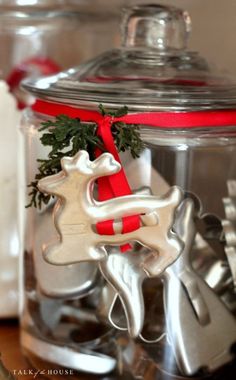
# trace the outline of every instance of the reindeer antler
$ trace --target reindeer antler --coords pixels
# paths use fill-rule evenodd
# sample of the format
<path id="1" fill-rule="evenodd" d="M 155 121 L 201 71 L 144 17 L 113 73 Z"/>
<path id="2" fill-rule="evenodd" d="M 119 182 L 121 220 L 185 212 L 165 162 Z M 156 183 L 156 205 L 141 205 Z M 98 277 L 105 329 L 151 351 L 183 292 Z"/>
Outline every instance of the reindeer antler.
<path id="1" fill-rule="evenodd" d="M 117 173 L 121 167 L 120 165 L 114 158 L 110 153 L 105 153 L 100 156 L 94 161 L 90 161 L 88 152 L 81 150 L 73 157 L 66 157 L 62 158 L 61 162 L 62 170 L 69 175 L 72 171 L 76 171 L 79 173 L 87 175 L 94 179 L 100 177 Z"/>

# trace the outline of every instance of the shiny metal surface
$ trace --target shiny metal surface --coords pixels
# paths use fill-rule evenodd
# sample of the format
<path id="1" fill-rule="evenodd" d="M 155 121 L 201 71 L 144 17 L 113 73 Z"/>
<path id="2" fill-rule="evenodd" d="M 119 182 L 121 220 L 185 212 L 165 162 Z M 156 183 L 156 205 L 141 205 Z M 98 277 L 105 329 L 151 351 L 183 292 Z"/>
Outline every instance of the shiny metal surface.
<path id="1" fill-rule="evenodd" d="M 236 247 L 232 246 L 234 247 L 226 247 L 225 249 L 225 253 L 226 253 L 229 265 L 233 279 L 235 290 L 236 288 Z M 225 229 L 225 226 L 224 227 Z"/>
<path id="2" fill-rule="evenodd" d="M 91 374 L 100 375 L 108 373 L 115 369 L 116 364 L 116 360 L 110 356 L 101 354 L 87 349 L 87 350 L 82 348 L 78 351 L 72 348 L 64 346 L 57 345 L 50 342 L 45 341 L 40 338 L 29 333 L 25 331 L 22 331 L 21 336 L 21 342 L 23 349 L 28 351 L 34 354 L 38 357 L 47 362 L 54 363 L 60 363 L 61 366 L 79 371 L 86 372 Z"/>
<path id="3" fill-rule="evenodd" d="M 227 183 L 229 197 L 223 199 L 223 201 L 225 212 L 226 220 L 223 220 L 222 223 L 225 236 L 226 244 L 225 251 L 232 276 L 234 285 L 236 291 L 236 180 L 228 180 Z"/>
<path id="4" fill-rule="evenodd" d="M 97 320 L 93 310 L 87 310 L 84 308 L 73 306 L 67 305 L 61 300 L 54 300 L 41 296 L 38 297 L 41 323 L 42 321 L 45 327 L 48 327 L 52 333 L 57 329 L 61 320 L 66 317 L 70 318 L 78 322 L 78 325 L 84 322 L 90 322 L 97 323 Z M 35 321 L 36 315 L 31 314 Z"/>
<path id="5" fill-rule="evenodd" d="M 144 279 L 151 276 L 150 273 L 145 273 L 144 268 L 145 256 L 153 256 L 148 253 L 142 254 L 141 251 L 137 253 L 131 252 L 122 255 L 118 253 L 111 253 L 106 260 L 101 261 L 99 265 L 101 271 L 104 277 L 113 288 L 113 293 L 109 287 L 105 287 L 102 293 L 102 310 L 99 312 L 107 315 L 110 322 L 113 326 L 121 330 L 125 330 L 127 328 L 119 326 L 113 319 L 113 311 L 118 296 L 121 300 L 126 317 L 128 331 L 131 337 L 140 337 L 140 339 L 147 343 L 151 343 L 158 342 L 165 334 L 160 335 L 157 339 L 151 341 L 144 338 L 142 332 L 145 315 L 143 293 L 142 286 Z M 142 221 L 144 225 L 151 227 L 157 226 L 161 221 L 157 220 L 155 212 L 142 216 Z M 146 187 L 136 191 L 135 194 L 151 194 L 151 189 Z M 118 315 L 115 319 L 119 321 Z M 168 252 L 166 252 L 166 256 L 168 256 Z M 159 275 L 158 271 L 155 275 Z M 149 240 L 154 240 L 154 237 Z M 155 268 L 154 259 L 153 264 Z"/>
<path id="6" fill-rule="evenodd" d="M 88 295 L 94 288 L 97 284 L 99 275 L 97 267 L 92 263 L 82 263 L 65 266 L 54 266 L 48 263 L 43 259 L 42 250 L 42 246 L 46 239 L 51 240 L 55 240 L 57 237 L 57 233 L 52 221 L 51 214 L 52 210 L 50 208 L 36 216 L 37 220 L 37 231 L 34 242 L 35 245 L 33 254 L 34 258 L 35 272 L 38 283 L 38 290 L 48 297 L 53 298 L 66 299 L 79 298 Z"/>
<path id="7" fill-rule="evenodd" d="M 220 296 L 229 290 L 232 281 L 229 268 L 226 260 L 222 261 L 223 260 L 216 260 L 210 267 L 207 271 L 205 276 L 204 277 L 205 280 L 210 287 Z"/>
<path id="8" fill-rule="evenodd" d="M 211 214 L 203 214 L 201 217 L 196 219 L 196 227 L 198 232 L 207 244 L 211 247 L 215 254 L 217 258 L 221 260 L 225 260 L 226 259 L 225 254 L 225 243 L 223 237 L 223 228 L 221 219 L 215 215 Z"/>
<path id="9" fill-rule="evenodd" d="M 175 354 L 176 360 L 181 371 L 184 375 L 189 376 L 193 375 L 203 368 L 205 368 L 209 371 L 214 371 L 234 358 L 231 352 L 231 346 L 236 342 L 236 321 L 218 297 L 205 282 L 202 278 L 198 276 L 191 267 L 190 256 L 196 233 L 196 229 L 194 218 L 196 217 L 192 201 L 187 199 L 182 204 L 174 227 L 176 231 L 185 243 L 185 248 L 177 261 L 170 267 L 166 271 L 164 277 L 165 284 L 164 289 L 165 308 L 167 325 L 167 335 Z"/>
<path id="10" fill-rule="evenodd" d="M 128 330 L 132 338 L 140 335 L 143 327 L 144 319 L 144 304 L 142 290 L 142 283 L 145 277 L 158 276 L 171 264 L 176 260 L 182 250 L 182 245 L 176 234 L 172 230 L 176 210 L 182 198 L 182 191 L 177 188 L 172 188 L 167 195 L 161 198 L 140 194 L 131 196 L 116 198 L 111 201 L 101 202 L 95 202 L 93 198 L 92 183 L 96 178 L 119 171 L 119 165 L 110 154 L 104 154 L 94 161 L 89 161 L 87 152 L 81 151 L 73 158 L 63 158 L 62 163 L 62 173 L 41 180 L 39 184 L 40 190 L 60 197 L 54 209 L 55 217 L 54 222 L 61 239 L 58 247 L 54 244 L 46 249 L 45 257 L 48 261 L 56 265 L 84 261 L 99 261 L 101 271 L 107 281 L 113 286 L 120 298 L 126 315 Z M 120 218 L 124 215 L 129 215 L 148 212 L 150 213 L 142 216 L 143 226 L 136 231 L 122 235 L 106 236 L 101 236 L 95 233 L 92 227 L 97 221 Z M 107 244 L 113 245 L 136 240 L 153 251 L 142 256 L 114 254 L 107 255 L 106 250 L 100 246 Z M 88 274 L 85 270 L 82 279 L 84 283 Z M 103 257 L 93 253 L 102 251 Z"/>
<path id="11" fill-rule="evenodd" d="M 121 328 L 120 323 L 121 317 L 119 312 L 118 319 L 119 320 L 114 320 L 113 316 L 112 315 L 113 309 L 114 311 L 115 304 L 118 298 L 118 294 L 111 284 L 109 283 L 105 283 L 101 290 L 101 293 L 99 298 L 99 302 L 97 308 L 96 313 L 98 320 L 99 320 L 106 323 L 109 321 L 115 328 L 119 328 L 121 330 L 127 330 L 127 328 L 126 323 L 123 328 L 122 326 Z"/>
<path id="12" fill-rule="evenodd" d="M 178 187 L 171 188 L 169 192 L 161 197 L 141 195 L 133 195 L 116 198 L 103 202 L 94 201 L 92 190 L 94 181 L 100 177 L 113 174 L 120 170 L 120 165 L 116 162 L 111 154 L 105 153 L 93 162 L 89 160 L 88 152 L 80 151 L 72 158 L 62 158 L 62 170 L 59 174 L 45 178 L 39 181 L 39 187 L 41 191 L 50 194 L 56 195 L 59 199 L 54 208 L 54 222 L 60 238 L 59 242 L 44 246 L 44 257 L 49 263 L 57 265 L 65 265 L 87 261 L 98 261 L 104 259 L 107 255 L 104 245 L 118 245 L 133 241 L 137 241 L 157 253 L 148 255 L 142 264 L 142 268 L 150 276 L 155 276 L 160 274 L 177 258 L 181 251 L 182 245 L 176 234 L 172 230 L 175 211 L 184 195 Z M 101 221 L 112 219 L 118 219 L 124 216 L 147 213 L 154 212 L 155 218 L 155 225 L 145 226 L 131 233 L 108 236 L 98 234 L 94 232 L 95 224 Z"/>
<path id="13" fill-rule="evenodd" d="M 100 262 L 99 267 L 105 279 L 111 284 L 121 300 L 126 317 L 127 323 L 127 328 L 129 333 L 132 338 L 138 337 L 142 331 L 144 320 L 144 304 L 142 286 L 143 281 L 146 276 L 139 264 L 139 257 L 132 252 L 131 254 L 122 255 L 121 253 L 114 254 L 110 254 L 107 259 Z M 108 315 L 110 314 L 113 308 L 116 297 L 115 296 Z"/>

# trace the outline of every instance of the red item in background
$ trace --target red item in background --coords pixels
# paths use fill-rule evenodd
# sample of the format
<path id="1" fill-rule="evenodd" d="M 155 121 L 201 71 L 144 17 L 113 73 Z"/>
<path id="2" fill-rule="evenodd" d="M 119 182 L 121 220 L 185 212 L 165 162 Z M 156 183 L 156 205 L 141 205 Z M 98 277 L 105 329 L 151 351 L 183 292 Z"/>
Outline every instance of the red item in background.
<path id="1" fill-rule="evenodd" d="M 18 102 L 18 109 L 24 109 L 27 105 L 24 98 L 19 90 L 20 82 L 25 78 L 29 77 L 33 75 L 41 76 L 45 76 L 55 74 L 60 71 L 60 67 L 52 60 L 48 58 L 36 57 L 31 58 L 24 61 L 20 64 L 14 67 L 8 76 L 6 80 L 9 86 L 11 91 L 15 96 Z"/>

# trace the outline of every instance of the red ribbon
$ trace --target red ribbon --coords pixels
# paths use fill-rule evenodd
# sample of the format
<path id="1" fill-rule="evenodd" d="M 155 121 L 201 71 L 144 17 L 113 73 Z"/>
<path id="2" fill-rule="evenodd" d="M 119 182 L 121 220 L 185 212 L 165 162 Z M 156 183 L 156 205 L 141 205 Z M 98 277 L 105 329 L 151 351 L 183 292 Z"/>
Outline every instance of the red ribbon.
<path id="1" fill-rule="evenodd" d="M 139 124 L 161 128 L 194 128 L 205 127 L 209 128 L 213 127 L 236 126 L 236 110 L 218 110 L 216 111 L 206 111 L 184 112 L 159 112 L 137 113 L 129 114 L 119 118 L 113 119 L 116 121 L 121 121 L 127 124 Z M 56 116 L 60 114 L 65 114 L 73 118 L 79 118 L 83 121 L 92 121 L 97 123 L 104 118 L 98 111 L 90 111 L 57 103 L 53 103 L 40 100 L 37 100 L 32 108 L 36 112 L 42 113 L 51 116 Z"/>
<path id="2" fill-rule="evenodd" d="M 129 114 L 121 117 L 103 116 L 99 112 L 86 110 L 61 104 L 37 100 L 32 107 L 33 111 L 55 117 L 60 114 L 65 114 L 73 118 L 78 118 L 82 121 L 87 122 L 95 122 L 98 126 L 98 134 L 102 139 L 106 150 L 112 154 L 116 160 L 120 163 L 119 155 L 112 136 L 111 127 L 114 122 L 121 121 L 127 124 L 139 124 L 161 128 L 186 128 L 209 127 L 213 127 L 236 126 L 236 110 L 187 112 L 159 112 L 139 113 Z M 123 167 L 119 173 L 106 177 L 100 178 L 98 182 L 99 196 L 99 200 L 102 201 L 116 197 L 127 195 L 132 193 L 126 176 Z M 123 225 L 122 233 L 134 231 L 140 227 L 140 218 L 137 214 L 136 216 L 125 217 L 122 219 Z M 110 235 L 114 234 L 113 221 L 109 220 L 97 224 L 97 233 Z M 123 252 L 129 247 L 126 245 L 122 247 Z M 96 152 L 97 156 L 102 153 L 98 149 Z"/>
<path id="3" fill-rule="evenodd" d="M 121 170 L 116 174 L 109 176 L 103 177 L 98 179 L 98 192 L 99 200 L 102 201 L 116 197 L 133 194 L 132 192 L 123 168 L 121 165 Z M 121 163 L 120 158 L 115 145 L 112 134 L 111 129 L 113 123 L 119 119 L 109 116 L 103 116 L 99 114 L 97 121 L 98 126 L 97 133 L 101 138 L 104 144 L 105 149 L 113 155 L 117 162 Z M 122 233 L 127 233 L 135 230 L 140 227 L 140 220 L 139 216 L 130 216 L 122 218 Z M 111 235 L 115 234 L 113 226 L 113 220 L 109 220 L 109 221 L 97 223 L 96 227 L 99 234 L 106 234 Z M 121 251 L 126 251 L 131 246 L 127 245 L 121 246 Z M 97 149 L 96 153 L 97 157 L 103 153 Z"/>

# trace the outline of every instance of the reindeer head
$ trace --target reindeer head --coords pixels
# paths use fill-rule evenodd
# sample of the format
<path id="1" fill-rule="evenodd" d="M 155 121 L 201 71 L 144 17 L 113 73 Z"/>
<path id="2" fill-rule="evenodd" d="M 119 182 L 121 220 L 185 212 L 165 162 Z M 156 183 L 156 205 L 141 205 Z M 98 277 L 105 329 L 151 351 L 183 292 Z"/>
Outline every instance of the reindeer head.
<path id="1" fill-rule="evenodd" d="M 80 182 L 88 183 L 89 181 L 93 181 L 99 177 L 111 175 L 117 173 L 120 169 L 120 165 L 114 158 L 111 154 L 105 153 L 99 157 L 94 161 L 90 161 L 88 153 L 85 151 L 81 150 L 73 157 L 66 157 L 62 158 L 61 163 L 62 171 L 55 175 L 50 176 L 43 179 L 39 181 L 38 186 L 39 190 L 42 192 L 58 196 L 62 196 L 67 185 L 70 179 L 73 181 L 73 177 L 79 178 Z"/>
<path id="2" fill-rule="evenodd" d="M 60 187 L 64 184 L 66 180 L 66 176 L 64 172 L 63 173 L 62 171 L 57 174 L 50 176 L 46 177 L 42 179 L 38 182 L 38 188 L 40 191 L 40 192 L 57 196 L 59 196 L 61 195 L 60 191 Z"/>
<path id="3" fill-rule="evenodd" d="M 90 161 L 88 152 L 81 150 L 72 158 L 68 157 L 64 157 L 61 161 L 61 165 L 64 172 L 68 175 L 75 171 L 89 177 L 89 178 L 94 179 L 105 176 L 117 173 L 120 169 L 120 165 L 114 158 L 110 153 L 104 153 L 94 161 Z"/>

